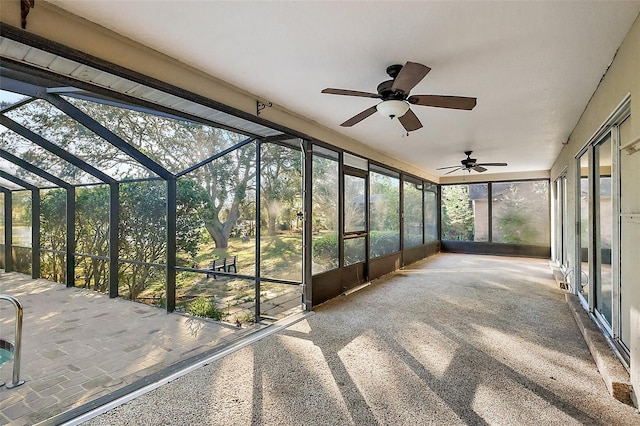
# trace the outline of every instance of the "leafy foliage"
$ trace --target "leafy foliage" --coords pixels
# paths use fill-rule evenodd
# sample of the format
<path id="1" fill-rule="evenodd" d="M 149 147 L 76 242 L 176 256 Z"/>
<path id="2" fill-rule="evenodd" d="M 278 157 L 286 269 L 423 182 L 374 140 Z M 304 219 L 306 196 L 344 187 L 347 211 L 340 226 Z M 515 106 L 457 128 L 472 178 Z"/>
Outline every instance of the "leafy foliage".
<path id="1" fill-rule="evenodd" d="M 46 249 L 60 251 L 64 251 L 66 247 L 66 191 L 59 189 L 46 191 L 41 197 L 41 246 Z M 58 253 L 48 253 L 43 255 L 43 259 L 41 262 L 41 277 L 55 281 L 62 282 L 65 277 L 65 255 Z"/>
<path id="2" fill-rule="evenodd" d="M 498 220 L 498 229 L 502 235 L 503 243 L 526 244 L 530 244 L 535 238 L 537 234 L 536 229 L 530 226 L 528 218 L 514 210 L 510 210 L 510 211 L 500 216 Z"/>
<path id="3" fill-rule="evenodd" d="M 276 224 L 279 220 L 291 223 L 296 205 L 300 210 L 301 202 L 301 155 L 298 151 L 278 145 L 266 143 L 261 145 L 261 192 L 262 196 L 261 205 L 266 212 L 267 224 L 267 235 L 276 236 Z"/>
<path id="4" fill-rule="evenodd" d="M 473 241 L 474 219 L 468 185 L 452 185 L 443 187 L 442 192 L 442 239 L 446 240 L 469 241 Z"/>
<path id="5" fill-rule="evenodd" d="M 206 298 L 208 297 L 199 297 L 187 305 L 187 312 L 194 316 L 205 317 L 215 319 L 219 321 L 224 318 L 224 311 L 217 307 L 216 297 Z"/>
<path id="6" fill-rule="evenodd" d="M 399 233 L 395 231 L 370 231 L 370 257 L 372 258 L 395 252 L 399 250 Z"/>

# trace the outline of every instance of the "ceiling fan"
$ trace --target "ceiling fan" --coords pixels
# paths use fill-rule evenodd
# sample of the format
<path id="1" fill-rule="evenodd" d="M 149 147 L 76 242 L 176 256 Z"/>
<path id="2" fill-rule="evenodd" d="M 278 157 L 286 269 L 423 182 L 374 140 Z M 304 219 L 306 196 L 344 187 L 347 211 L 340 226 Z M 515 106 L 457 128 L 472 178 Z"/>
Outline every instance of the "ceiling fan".
<path id="1" fill-rule="evenodd" d="M 380 83 L 377 88 L 377 93 L 373 93 L 342 89 L 329 88 L 322 90 L 322 93 L 340 95 L 363 97 L 382 99 L 382 102 L 363 111 L 341 124 L 342 127 L 351 127 L 378 111 L 383 115 L 392 119 L 397 117 L 400 122 L 407 132 L 417 130 L 423 127 L 419 119 L 410 109 L 410 104 L 415 105 L 454 109 L 471 110 L 476 106 L 476 98 L 466 97 L 435 95 L 410 95 L 409 93 L 427 74 L 431 69 L 424 65 L 413 62 L 407 62 L 404 66 L 399 64 L 388 66 L 386 72 L 392 79 Z"/>
<path id="2" fill-rule="evenodd" d="M 445 174 L 449 174 L 454 172 L 458 170 L 466 170 L 470 172 L 474 170 L 481 173 L 487 170 L 484 166 L 507 166 L 507 163 L 477 163 L 477 159 L 469 157 L 473 151 L 465 151 L 464 153 L 468 157 L 460 161 L 462 165 L 443 167 L 435 170 L 453 169 Z"/>

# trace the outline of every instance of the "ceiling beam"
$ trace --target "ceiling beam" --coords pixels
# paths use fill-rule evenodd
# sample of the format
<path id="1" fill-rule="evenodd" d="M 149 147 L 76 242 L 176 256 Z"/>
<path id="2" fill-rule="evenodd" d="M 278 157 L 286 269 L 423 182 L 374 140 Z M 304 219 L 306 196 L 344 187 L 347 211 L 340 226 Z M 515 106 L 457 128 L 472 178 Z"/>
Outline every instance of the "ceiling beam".
<path id="1" fill-rule="evenodd" d="M 38 187 L 27 182 L 13 175 L 8 173 L 1 170 L 0 171 L 0 178 L 2 178 L 13 183 L 22 187 L 29 190 L 36 190 L 40 189 Z"/>
<path id="2" fill-rule="evenodd" d="M 34 174 L 39 176 L 44 179 L 62 188 L 70 188 L 72 185 L 65 181 L 45 171 L 22 159 L 0 148 L 0 157 Z"/>
<path id="3" fill-rule="evenodd" d="M 52 94 L 46 94 L 43 98 L 72 118 L 112 145 L 131 157 L 143 166 L 166 180 L 174 178 L 173 174 L 136 148 L 102 125 L 75 106 L 58 95 Z"/>
<path id="4" fill-rule="evenodd" d="M 176 174 L 176 177 L 180 177 L 193 171 L 213 161 L 252 142 L 256 140 L 253 138 L 248 138 L 204 160 Z"/>
<path id="5" fill-rule="evenodd" d="M 103 172 L 53 143 L 5 116 L 0 113 L 0 123 L 6 127 L 37 145 L 77 167 L 105 183 L 115 183 L 118 181 Z"/>

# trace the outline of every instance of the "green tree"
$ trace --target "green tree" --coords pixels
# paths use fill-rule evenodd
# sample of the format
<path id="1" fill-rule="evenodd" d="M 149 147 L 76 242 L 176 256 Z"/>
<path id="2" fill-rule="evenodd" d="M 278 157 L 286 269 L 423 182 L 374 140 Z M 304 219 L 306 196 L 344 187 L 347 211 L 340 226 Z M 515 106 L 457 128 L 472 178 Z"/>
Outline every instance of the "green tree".
<path id="1" fill-rule="evenodd" d="M 44 191 L 41 197 L 41 246 L 46 249 L 58 251 L 64 251 L 66 247 L 66 191 L 61 189 Z M 64 281 L 65 267 L 65 254 L 55 253 L 46 254 L 45 260 L 41 264 L 41 277 L 60 282 Z"/>
<path id="2" fill-rule="evenodd" d="M 442 240 L 472 241 L 473 237 L 474 225 L 473 221 L 474 219 L 471 200 L 469 196 L 469 189 L 468 185 L 451 185 L 442 187 Z"/>
<path id="3" fill-rule="evenodd" d="M 69 98 L 69 101 L 114 133 L 172 172 L 179 172 L 245 139 L 243 135 L 189 121 L 174 119 L 119 107 L 82 100 Z M 149 177 L 153 174 L 131 157 L 106 142 L 44 100 L 37 100 L 7 113 L 9 117 L 78 156 L 118 180 Z M 238 218 L 240 209 L 246 198 L 247 186 L 255 174 L 255 147 L 250 145 L 202 167 L 192 174 L 209 195 L 211 201 L 206 205 L 207 213 L 202 215 L 207 229 L 218 247 L 227 247 L 230 233 Z M 86 177 L 83 171 L 28 143 L 11 131 L 5 131 L 0 134 L 3 143 L 10 151 L 22 151 L 22 157 L 40 167 L 72 182 Z"/>
<path id="4" fill-rule="evenodd" d="M 80 188 L 76 189 L 76 199 L 75 238 L 76 252 L 92 256 L 82 256 L 76 257 L 76 284 L 97 291 L 105 292 L 108 287 L 108 262 L 97 257 L 109 257 L 109 206 L 110 198 L 108 185 L 97 186 Z"/>
<path id="5" fill-rule="evenodd" d="M 291 212 L 300 205 L 301 185 L 301 157 L 299 151 L 274 144 L 265 143 L 261 145 L 261 184 L 262 206 L 267 214 L 267 235 L 272 236 L 276 235 L 276 226 L 278 219 L 291 219 Z"/>
<path id="6" fill-rule="evenodd" d="M 134 300 L 153 283 L 164 278 L 164 270 L 150 264 L 166 263 L 166 186 L 164 182 L 154 181 L 144 181 L 120 185 L 119 257 L 132 260 L 136 262 L 124 262 L 119 269 L 119 284 L 127 289 L 127 297 Z M 193 182 L 187 179 L 180 179 L 177 183 L 177 207 L 178 217 L 176 231 L 176 240 L 177 250 L 194 256 L 202 235 L 198 230 L 202 223 L 200 212 L 208 200 L 205 193 Z"/>

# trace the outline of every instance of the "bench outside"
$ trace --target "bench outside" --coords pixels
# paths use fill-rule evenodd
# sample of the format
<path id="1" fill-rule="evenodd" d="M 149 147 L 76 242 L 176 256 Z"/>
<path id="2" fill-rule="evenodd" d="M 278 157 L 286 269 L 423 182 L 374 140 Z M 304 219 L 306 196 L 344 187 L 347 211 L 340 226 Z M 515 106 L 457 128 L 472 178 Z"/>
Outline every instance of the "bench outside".
<path id="1" fill-rule="evenodd" d="M 233 272 L 237 274 L 237 255 L 229 258 L 216 259 L 212 261 L 207 269 L 211 271 L 207 273 L 207 278 L 213 277 L 215 280 L 217 277 L 215 272 L 222 271 L 227 273 L 231 272 L 231 268 L 233 268 Z"/>

